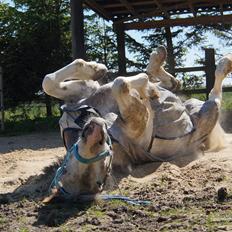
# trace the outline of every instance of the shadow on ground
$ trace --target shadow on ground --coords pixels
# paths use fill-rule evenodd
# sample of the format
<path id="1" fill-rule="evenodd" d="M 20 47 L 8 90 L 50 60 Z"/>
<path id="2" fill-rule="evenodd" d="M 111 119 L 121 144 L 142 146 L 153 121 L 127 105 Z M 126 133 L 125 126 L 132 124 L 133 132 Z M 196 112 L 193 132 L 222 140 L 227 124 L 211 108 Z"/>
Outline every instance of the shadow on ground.
<path id="1" fill-rule="evenodd" d="M 47 133 L 42 133 L 30 134 L 22 136 L 2 137 L 0 137 L 0 145 L 1 143 L 0 150 L 0 155 L 6 153 L 12 152 L 16 150 L 29 149 L 33 150 L 46 149 L 59 147 L 63 147 L 63 143 L 59 133 L 55 132 L 48 133 L 46 132 Z M 52 144 L 51 142 L 52 139 Z"/>
<path id="2" fill-rule="evenodd" d="M 34 206 L 34 211 L 37 211 L 38 215 L 35 222 L 34 222 L 33 226 L 39 227 L 41 225 L 45 225 L 51 227 L 58 226 L 64 223 L 72 217 L 80 215 L 80 216 L 92 205 L 93 201 L 85 201 L 85 202 L 66 200 L 63 198 L 56 198 L 48 204 L 46 205 L 42 203 L 42 200 L 48 195 L 48 191 L 50 184 L 59 165 L 58 163 L 55 163 L 50 166 L 45 168 L 43 174 L 32 176 L 27 179 L 22 185 L 15 189 L 13 193 L 0 194 L 0 205 L 6 205 L 16 204 L 19 209 L 27 202 Z"/>

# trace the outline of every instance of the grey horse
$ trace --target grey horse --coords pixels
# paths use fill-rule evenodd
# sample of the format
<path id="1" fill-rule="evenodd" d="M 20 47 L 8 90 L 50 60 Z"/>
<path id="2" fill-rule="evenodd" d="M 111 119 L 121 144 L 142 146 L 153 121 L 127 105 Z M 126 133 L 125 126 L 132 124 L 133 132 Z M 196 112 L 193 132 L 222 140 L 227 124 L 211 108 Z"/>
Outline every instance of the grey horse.
<path id="1" fill-rule="evenodd" d="M 65 141 L 68 150 L 76 139 L 75 136 L 76 132 L 81 128 L 77 121 L 81 114 L 79 108 L 85 106 L 89 106 L 88 110 L 95 109 L 107 122 L 108 130 L 113 139 L 114 159 L 112 164 L 124 166 L 127 163 L 141 164 L 146 162 L 171 160 L 179 156 L 183 157 L 190 156 L 201 153 L 206 149 L 215 148 L 220 148 L 222 144 L 223 132 L 218 122 L 222 95 L 222 81 L 232 70 L 232 54 L 225 55 L 218 63 L 215 74 L 215 83 L 208 100 L 204 102 L 196 99 L 191 99 L 184 102 L 177 95 L 172 92 L 180 86 L 178 81 L 169 73 L 163 69 L 163 67 L 167 54 L 165 47 L 159 47 L 156 51 L 151 54 L 146 73 L 141 73 L 137 75 L 129 77 L 118 77 L 112 82 L 102 85 L 99 84 L 97 80 L 105 76 L 108 71 L 105 65 L 78 59 L 61 69 L 53 73 L 46 75 L 43 81 L 43 89 L 49 95 L 65 101 L 64 112 L 60 120 L 61 133 Z"/>

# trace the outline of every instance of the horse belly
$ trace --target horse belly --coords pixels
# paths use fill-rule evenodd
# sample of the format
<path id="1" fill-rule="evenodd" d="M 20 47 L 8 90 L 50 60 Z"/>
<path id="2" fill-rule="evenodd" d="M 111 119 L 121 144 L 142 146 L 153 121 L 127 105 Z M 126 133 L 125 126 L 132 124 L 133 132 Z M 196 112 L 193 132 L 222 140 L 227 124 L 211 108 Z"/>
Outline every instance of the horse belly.
<path id="1" fill-rule="evenodd" d="M 154 139 L 150 150 L 150 153 L 154 155 L 154 156 L 158 156 L 163 158 L 165 159 L 166 158 L 173 157 L 190 153 L 192 153 L 194 149 L 189 143 L 190 139 L 190 136 L 185 136 L 187 137 L 172 139 L 174 140 L 169 140 L 156 138 Z"/>

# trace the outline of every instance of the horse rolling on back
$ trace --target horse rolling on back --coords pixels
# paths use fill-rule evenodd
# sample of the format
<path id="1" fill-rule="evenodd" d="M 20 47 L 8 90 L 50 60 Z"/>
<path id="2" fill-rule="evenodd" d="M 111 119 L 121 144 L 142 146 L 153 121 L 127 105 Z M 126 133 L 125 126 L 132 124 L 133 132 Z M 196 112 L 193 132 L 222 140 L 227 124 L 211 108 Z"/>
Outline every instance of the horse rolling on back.
<path id="1" fill-rule="evenodd" d="M 66 101 L 71 108 L 86 105 L 90 106 L 98 110 L 109 126 L 109 132 L 116 142 L 114 144 L 114 157 L 113 164 L 123 166 L 127 163 L 140 164 L 145 162 L 170 160 L 179 155 L 195 154 L 201 152 L 205 149 L 209 149 L 212 140 L 217 134 L 217 141 L 221 140 L 223 136 L 222 130 L 218 122 L 221 103 L 222 89 L 222 81 L 232 70 L 232 55 L 229 54 L 223 57 L 218 63 L 215 74 L 215 83 L 208 100 L 204 102 L 195 99 L 191 99 L 183 102 L 172 92 L 180 87 L 179 82 L 169 73 L 162 67 L 167 56 L 165 47 L 161 47 L 152 53 L 150 59 L 147 69 L 147 74 L 143 73 L 129 77 L 118 77 L 113 82 L 100 86 L 97 80 L 102 77 L 107 73 L 107 69 L 104 65 L 93 62 L 89 62 L 79 59 L 75 61 L 63 68 L 53 73 L 46 75 L 43 82 L 43 88 L 46 93 L 52 96 Z M 71 125 L 74 129 L 78 127 L 74 120 L 65 111 L 61 119 L 61 130 L 64 137 L 63 130 Z M 215 148 L 219 148 L 222 143 L 214 144 Z"/>

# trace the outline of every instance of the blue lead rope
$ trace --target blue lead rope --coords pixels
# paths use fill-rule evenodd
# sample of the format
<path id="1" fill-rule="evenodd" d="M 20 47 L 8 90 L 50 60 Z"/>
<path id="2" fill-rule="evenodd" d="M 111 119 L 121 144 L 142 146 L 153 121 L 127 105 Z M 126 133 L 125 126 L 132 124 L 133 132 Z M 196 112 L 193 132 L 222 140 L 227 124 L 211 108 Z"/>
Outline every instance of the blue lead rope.
<path id="1" fill-rule="evenodd" d="M 61 177 L 65 171 L 66 166 L 72 154 L 74 155 L 76 159 L 83 163 L 88 164 L 95 162 L 105 157 L 110 156 L 112 155 L 109 151 L 105 151 L 99 154 L 95 157 L 90 159 L 86 159 L 80 156 L 79 151 L 78 153 L 78 148 L 77 144 L 74 144 L 74 145 L 71 149 L 67 151 L 65 158 L 61 165 L 57 170 L 54 178 L 50 185 L 49 190 L 51 193 L 51 189 L 55 186 L 59 188 L 59 189 L 65 197 L 69 197 L 70 195 L 60 184 L 59 182 Z M 120 200 L 132 205 L 136 205 L 138 206 L 151 204 L 151 201 L 143 200 L 132 199 L 128 197 L 119 195 L 110 195 L 107 194 L 103 195 L 98 195 L 99 199 L 107 201 L 114 200 Z M 108 140 L 108 143 L 111 147 L 111 142 L 110 137 Z"/>
<path id="2" fill-rule="evenodd" d="M 109 201 L 110 200 L 118 200 L 125 201 L 125 202 L 130 204 L 133 205 L 141 206 L 142 205 L 147 205 L 151 204 L 151 201 L 143 200 L 132 199 L 128 197 L 119 195 L 100 195 L 100 197 L 99 195 L 100 199 Z"/>
<path id="3" fill-rule="evenodd" d="M 54 178 L 50 185 L 49 190 L 50 194 L 52 189 L 55 185 L 55 187 L 59 187 L 60 191 L 65 195 L 69 195 L 70 194 L 66 191 L 65 190 L 61 185 L 60 187 L 59 181 L 65 170 L 68 160 L 69 160 L 72 153 L 71 154 L 71 150 L 68 150 L 65 157 L 64 162 L 63 160 L 62 164 L 57 170 Z"/>

